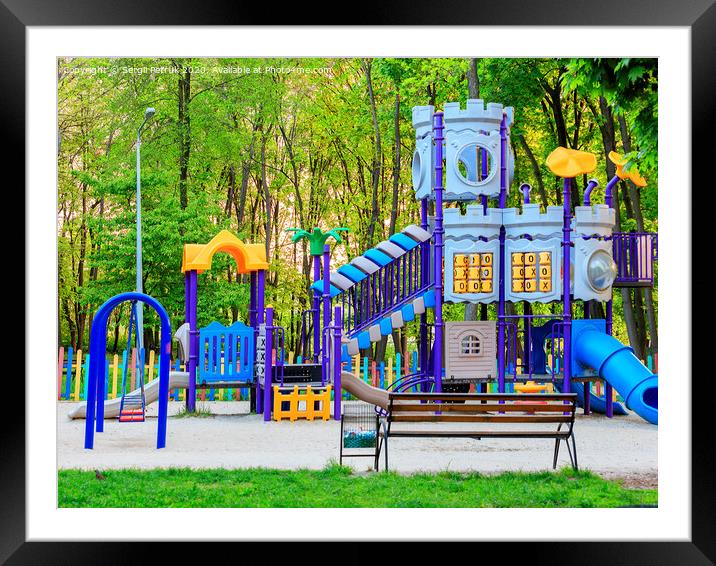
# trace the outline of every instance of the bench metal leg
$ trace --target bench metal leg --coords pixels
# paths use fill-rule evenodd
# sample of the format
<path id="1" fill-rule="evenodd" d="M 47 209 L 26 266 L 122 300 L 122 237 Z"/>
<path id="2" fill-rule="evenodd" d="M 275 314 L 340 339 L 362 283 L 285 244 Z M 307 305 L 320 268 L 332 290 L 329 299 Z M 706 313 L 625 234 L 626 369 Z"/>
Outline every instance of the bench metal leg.
<path id="1" fill-rule="evenodd" d="M 560 440 L 558 437 L 555 441 L 555 447 L 553 461 L 553 469 L 556 469 L 560 445 Z"/>
<path id="2" fill-rule="evenodd" d="M 553 469 L 556 469 L 560 445 L 560 442 L 561 438 L 557 437 L 555 441 L 555 447 L 553 461 Z M 559 432 L 562 426 L 562 423 L 559 423 L 557 428 L 557 432 Z"/>
<path id="3" fill-rule="evenodd" d="M 387 429 L 384 423 L 380 423 L 380 428 L 382 428 L 383 433 L 382 435 L 378 434 L 380 438 L 379 444 L 377 438 L 377 443 L 378 447 L 376 452 L 374 465 L 375 467 L 375 471 L 379 471 L 379 462 L 381 450 L 385 450 L 385 470 L 388 471 L 388 438 Z"/>
<path id="4" fill-rule="evenodd" d="M 379 470 L 379 460 L 381 451 L 383 447 L 384 437 L 379 434 L 376 440 L 376 448 L 374 462 L 374 470 L 377 471 Z"/>
<path id="5" fill-rule="evenodd" d="M 570 446 L 570 437 L 564 438 L 558 438 L 555 442 L 555 446 L 553 462 L 553 469 L 556 469 L 557 462 L 560 445 L 561 441 L 564 441 L 566 445 L 568 451 L 570 462 L 574 470 L 578 470 L 577 454 L 576 449 L 576 445 L 574 436 L 572 433 L 571 438 L 572 442 L 572 446 Z"/>
<path id="6" fill-rule="evenodd" d="M 574 461 L 571 448 L 569 444 L 569 440 L 567 439 L 565 439 L 566 444 L 570 460 L 570 462 L 573 468 L 574 468 Z"/>

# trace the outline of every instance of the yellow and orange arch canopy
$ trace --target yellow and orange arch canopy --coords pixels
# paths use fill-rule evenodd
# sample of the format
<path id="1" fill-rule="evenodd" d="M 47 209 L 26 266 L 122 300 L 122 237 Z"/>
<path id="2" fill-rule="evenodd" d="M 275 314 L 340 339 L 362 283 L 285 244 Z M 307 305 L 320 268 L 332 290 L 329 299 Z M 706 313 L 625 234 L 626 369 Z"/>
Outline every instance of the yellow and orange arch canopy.
<path id="1" fill-rule="evenodd" d="M 637 187 L 644 187 L 648 184 L 641 175 L 635 166 L 630 167 L 629 171 L 625 173 L 624 168 L 628 161 L 625 157 L 613 151 L 611 151 L 608 156 L 611 161 L 616 165 L 616 175 L 622 180 L 627 179 L 631 180 Z"/>
<path id="2" fill-rule="evenodd" d="M 564 178 L 572 178 L 592 172 L 596 167 L 597 163 L 596 156 L 589 152 L 582 151 L 558 147 L 550 153 L 547 158 L 546 163 L 551 172 L 557 176 Z"/>
<path id="3" fill-rule="evenodd" d="M 245 244 L 233 234 L 227 230 L 223 230 L 206 244 L 188 244 L 184 246 L 181 271 L 185 272 L 195 270 L 200 273 L 211 268 L 213 255 L 218 252 L 225 252 L 230 254 L 235 260 L 238 272 L 241 274 L 268 269 L 269 265 L 266 260 L 265 248 L 263 244 Z"/>

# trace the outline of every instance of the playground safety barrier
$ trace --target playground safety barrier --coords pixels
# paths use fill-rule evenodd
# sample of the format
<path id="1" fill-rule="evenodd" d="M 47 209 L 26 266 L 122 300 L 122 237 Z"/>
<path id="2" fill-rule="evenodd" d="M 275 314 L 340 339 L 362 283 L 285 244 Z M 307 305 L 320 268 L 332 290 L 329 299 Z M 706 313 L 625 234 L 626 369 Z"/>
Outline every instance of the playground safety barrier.
<path id="1" fill-rule="evenodd" d="M 293 421 L 300 419 L 305 419 L 311 421 L 317 418 L 324 420 L 330 420 L 331 384 L 323 388 L 313 388 L 308 385 L 305 389 L 298 386 L 289 389 L 278 386 L 273 386 L 273 412 L 274 420 L 279 421 L 286 419 Z"/>
<path id="2" fill-rule="evenodd" d="M 412 352 L 403 358 L 399 355 L 380 363 L 356 356 L 344 364 L 344 368 L 372 386 L 391 389 L 395 382 L 403 382 L 405 377 L 418 372 L 418 352 Z M 89 355 L 84 355 L 84 351 L 62 346 L 58 349 L 57 372 L 57 400 L 79 401 L 85 400 L 87 382 L 86 377 L 89 364 Z M 136 351 L 130 353 L 124 351 L 120 354 L 114 354 L 106 364 L 106 399 L 115 399 L 121 387 L 121 377 L 124 365 L 128 363 L 130 387 L 134 388 L 138 364 L 133 363 L 137 356 Z M 231 401 L 248 400 L 248 391 L 236 389 L 202 389 L 197 391 L 197 398 L 202 401 Z M 158 376 L 159 356 L 156 352 L 150 350 L 145 367 L 145 380 L 148 384 Z M 644 365 L 654 372 L 658 372 L 658 361 L 656 356 L 648 355 Z M 172 389 L 170 393 L 170 399 L 176 401 L 184 400 L 185 389 Z M 593 392 L 600 397 L 603 393 L 603 386 L 599 381 L 591 385 Z M 171 367 L 174 371 L 184 370 L 179 360 L 172 360 Z M 524 372 L 519 358 L 515 358 L 516 376 Z M 287 356 L 289 364 L 294 362 L 294 355 L 290 352 Z M 492 391 L 495 384 L 489 383 L 487 391 Z M 302 363 L 301 356 L 296 356 L 295 363 Z M 552 367 L 551 356 L 547 354 L 548 364 Z M 512 380 L 508 379 L 506 387 L 510 388 Z M 344 392 L 344 397 L 349 398 L 348 394 Z"/>

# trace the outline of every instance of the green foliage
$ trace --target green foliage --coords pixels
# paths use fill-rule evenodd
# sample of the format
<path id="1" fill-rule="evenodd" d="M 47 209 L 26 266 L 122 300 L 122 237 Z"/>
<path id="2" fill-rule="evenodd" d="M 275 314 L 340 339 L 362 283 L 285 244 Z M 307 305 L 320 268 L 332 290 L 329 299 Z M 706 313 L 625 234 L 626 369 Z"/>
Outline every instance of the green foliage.
<path id="1" fill-rule="evenodd" d="M 575 59 L 570 61 L 569 70 L 564 79 L 565 88 L 568 92 L 575 90 L 590 96 L 604 96 L 615 111 L 626 115 L 634 136 L 636 149 L 628 154 L 629 158 L 638 160 L 641 168 L 655 171 L 658 163 L 658 82 L 657 59 L 610 58 L 612 59 Z"/>
<path id="2" fill-rule="evenodd" d="M 590 472 L 563 469 L 558 472 L 510 472 L 492 476 L 475 473 L 444 472 L 435 474 L 422 473 L 409 475 L 386 472 L 354 475 L 349 468 L 332 463 L 323 470 L 304 470 L 290 471 L 259 468 L 230 470 L 218 469 L 193 470 L 184 468 L 145 470 L 128 469 L 103 471 L 105 481 L 97 481 L 93 471 L 60 470 L 58 479 L 59 507 L 195 507 L 231 508 L 270 507 L 282 508 L 331 507 L 353 508 L 358 507 L 423 508 L 447 507 L 592 507 L 655 506 L 658 500 L 657 489 L 636 490 L 624 488 L 619 482 L 605 480 Z"/>

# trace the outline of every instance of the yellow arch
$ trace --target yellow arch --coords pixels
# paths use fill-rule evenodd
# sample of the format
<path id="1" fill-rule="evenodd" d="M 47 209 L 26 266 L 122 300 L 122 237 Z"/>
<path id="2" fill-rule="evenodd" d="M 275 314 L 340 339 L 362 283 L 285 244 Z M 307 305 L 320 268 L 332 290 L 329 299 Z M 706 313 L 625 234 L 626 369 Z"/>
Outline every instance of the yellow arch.
<path id="1" fill-rule="evenodd" d="M 229 231 L 223 230 L 206 244 L 188 244 L 184 246 L 181 272 L 185 272 L 195 270 L 200 273 L 211 268 L 213 255 L 221 251 L 231 254 L 235 261 L 238 271 L 242 274 L 260 270 L 266 270 L 269 266 L 266 260 L 265 248 L 263 244 L 245 244 Z"/>

